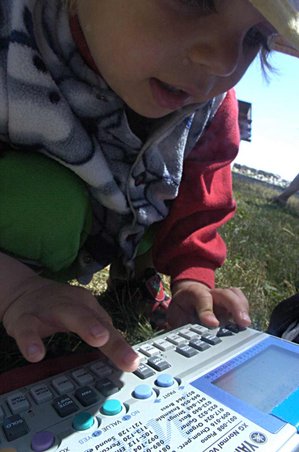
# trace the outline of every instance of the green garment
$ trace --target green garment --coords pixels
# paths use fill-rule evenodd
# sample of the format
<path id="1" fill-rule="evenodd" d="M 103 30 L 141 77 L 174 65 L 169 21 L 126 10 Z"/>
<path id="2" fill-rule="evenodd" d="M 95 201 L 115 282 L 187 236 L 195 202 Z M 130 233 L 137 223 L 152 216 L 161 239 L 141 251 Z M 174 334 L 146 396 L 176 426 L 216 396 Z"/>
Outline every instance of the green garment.
<path id="1" fill-rule="evenodd" d="M 0 250 L 21 259 L 30 260 L 50 272 L 59 272 L 69 267 L 74 261 L 91 228 L 92 215 L 88 192 L 83 181 L 70 170 L 53 160 L 37 153 L 25 151 L 8 150 L 0 153 Z"/>

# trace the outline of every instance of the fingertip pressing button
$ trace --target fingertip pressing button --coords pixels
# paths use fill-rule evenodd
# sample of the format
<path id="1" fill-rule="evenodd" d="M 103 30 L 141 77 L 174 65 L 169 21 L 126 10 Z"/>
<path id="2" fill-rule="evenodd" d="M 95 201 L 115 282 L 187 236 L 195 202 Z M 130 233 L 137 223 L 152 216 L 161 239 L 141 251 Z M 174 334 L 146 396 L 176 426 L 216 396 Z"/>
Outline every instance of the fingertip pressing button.
<path id="1" fill-rule="evenodd" d="M 78 431 L 81 431 L 89 429 L 94 423 L 94 421 L 93 417 L 90 413 L 86 412 L 83 412 L 79 413 L 74 417 L 73 422 L 72 424 L 74 429 Z"/>
<path id="2" fill-rule="evenodd" d="M 173 377 L 169 374 L 163 374 L 159 375 L 155 382 L 156 385 L 160 387 L 169 387 L 173 385 L 175 381 Z"/>
<path id="3" fill-rule="evenodd" d="M 55 438 L 53 433 L 48 431 L 40 431 L 42 432 L 35 433 L 32 439 L 31 446 L 32 450 L 35 452 L 42 452 L 46 451 L 53 446 L 54 442 L 55 442 Z"/>
<path id="4" fill-rule="evenodd" d="M 120 413 L 122 409 L 122 405 L 120 401 L 116 399 L 112 399 L 105 401 L 101 408 L 101 412 L 106 415 L 111 416 L 115 415 Z"/>
<path id="5" fill-rule="evenodd" d="M 137 386 L 136 387 L 133 392 L 133 396 L 138 399 L 146 399 L 150 397 L 153 393 L 152 389 L 149 385 L 143 384 Z"/>

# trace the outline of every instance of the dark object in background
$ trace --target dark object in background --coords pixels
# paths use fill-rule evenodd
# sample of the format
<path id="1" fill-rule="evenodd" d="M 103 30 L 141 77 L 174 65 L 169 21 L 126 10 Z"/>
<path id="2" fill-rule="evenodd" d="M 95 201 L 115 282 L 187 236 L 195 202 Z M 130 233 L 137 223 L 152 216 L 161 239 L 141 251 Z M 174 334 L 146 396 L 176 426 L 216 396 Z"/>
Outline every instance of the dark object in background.
<path id="1" fill-rule="evenodd" d="M 277 336 L 296 343 L 299 343 L 299 292 L 293 296 L 289 298 L 284 300 L 277 305 L 272 312 L 267 333 L 272 335 Z"/>
<path id="2" fill-rule="evenodd" d="M 239 112 L 238 120 L 239 124 L 240 134 L 240 138 L 241 140 L 251 142 L 251 135 L 252 113 L 252 104 L 244 101 L 238 100 Z"/>

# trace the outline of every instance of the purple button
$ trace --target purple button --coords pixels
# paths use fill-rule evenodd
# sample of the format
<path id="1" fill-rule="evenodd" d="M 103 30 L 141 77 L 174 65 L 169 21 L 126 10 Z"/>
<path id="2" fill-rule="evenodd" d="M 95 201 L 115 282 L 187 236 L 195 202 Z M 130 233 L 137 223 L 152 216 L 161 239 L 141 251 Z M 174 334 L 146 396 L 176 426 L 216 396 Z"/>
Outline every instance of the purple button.
<path id="1" fill-rule="evenodd" d="M 55 440 L 54 434 L 52 432 L 45 431 L 41 432 L 35 433 L 32 439 L 31 446 L 33 451 L 38 452 L 43 452 L 49 449 L 54 444 Z"/>

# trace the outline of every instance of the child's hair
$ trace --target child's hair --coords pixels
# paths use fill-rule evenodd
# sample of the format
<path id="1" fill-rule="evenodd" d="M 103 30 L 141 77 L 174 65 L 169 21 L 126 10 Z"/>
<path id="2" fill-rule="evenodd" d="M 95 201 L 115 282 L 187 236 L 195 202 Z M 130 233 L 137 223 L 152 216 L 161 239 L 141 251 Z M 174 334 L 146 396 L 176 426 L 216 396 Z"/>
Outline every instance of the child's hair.
<path id="1" fill-rule="evenodd" d="M 261 65 L 262 72 L 266 80 L 269 81 L 269 73 L 276 73 L 276 70 L 274 66 L 270 63 L 269 58 L 269 57 L 271 50 L 269 50 L 262 48 L 259 53 Z"/>

